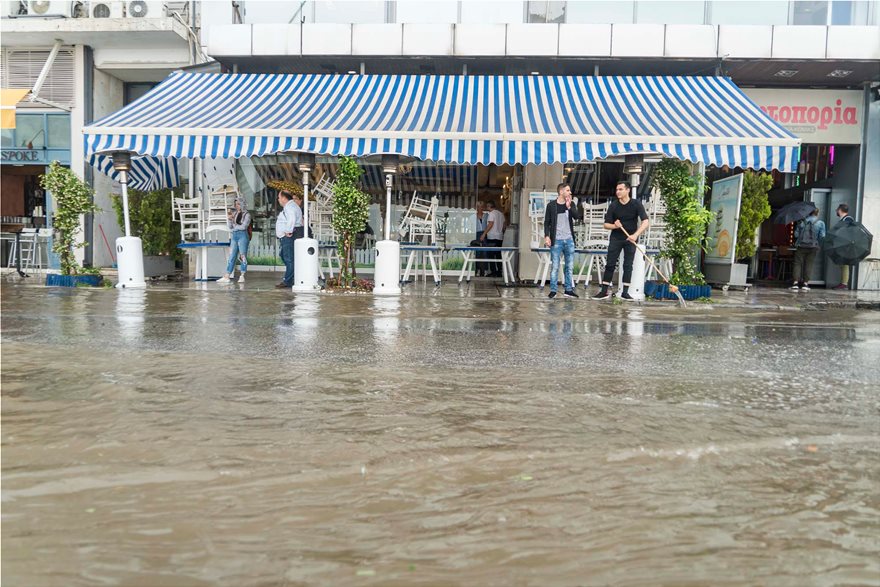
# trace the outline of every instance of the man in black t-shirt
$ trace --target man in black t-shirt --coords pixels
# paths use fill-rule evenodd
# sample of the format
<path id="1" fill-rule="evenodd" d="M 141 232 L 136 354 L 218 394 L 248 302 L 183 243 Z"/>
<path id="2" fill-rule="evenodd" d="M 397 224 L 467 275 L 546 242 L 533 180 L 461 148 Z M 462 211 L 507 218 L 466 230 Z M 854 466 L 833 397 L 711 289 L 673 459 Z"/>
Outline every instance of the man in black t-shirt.
<path id="1" fill-rule="evenodd" d="M 628 182 L 620 181 L 616 184 L 615 194 L 618 200 L 611 203 L 604 219 L 604 228 L 612 231 L 609 238 L 608 253 L 600 291 L 591 298 L 597 300 L 603 300 L 611 297 L 610 288 L 621 250 L 624 252 L 623 275 L 623 287 L 621 298 L 626 301 L 633 301 L 628 291 L 632 274 L 633 263 L 637 239 L 650 225 L 647 214 L 641 202 L 630 197 L 630 186 Z M 625 234 L 621 227 L 631 236 Z"/>

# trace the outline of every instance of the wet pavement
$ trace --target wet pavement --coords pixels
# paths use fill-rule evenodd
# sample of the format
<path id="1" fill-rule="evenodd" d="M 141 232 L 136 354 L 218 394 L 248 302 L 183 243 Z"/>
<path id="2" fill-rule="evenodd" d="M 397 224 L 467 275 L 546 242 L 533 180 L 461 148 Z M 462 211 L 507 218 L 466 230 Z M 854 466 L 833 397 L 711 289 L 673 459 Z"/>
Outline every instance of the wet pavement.
<path id="1" fill-rule="evenodd" d="M 864 294 L 835 297 L 825 306 L 721 301 L 680 309 L 673 302 L 630 306 L 584 300 L 546 300 L 538 289 L 497 287 L 493 282 L 408 288 L 400 299 L 358 295 L 299 295 L 272 289 L 273 275 L 252 275 L 243 287 L 168 281 L 141 292 L 2 284 L 2 585 L 634 585 L 880 585 L 880 312 L 834 307 Z M 804 297 L 782 291 L 756 294 L 761 301 Z M 728 301 L 755 295 L 728 291 Z"/>

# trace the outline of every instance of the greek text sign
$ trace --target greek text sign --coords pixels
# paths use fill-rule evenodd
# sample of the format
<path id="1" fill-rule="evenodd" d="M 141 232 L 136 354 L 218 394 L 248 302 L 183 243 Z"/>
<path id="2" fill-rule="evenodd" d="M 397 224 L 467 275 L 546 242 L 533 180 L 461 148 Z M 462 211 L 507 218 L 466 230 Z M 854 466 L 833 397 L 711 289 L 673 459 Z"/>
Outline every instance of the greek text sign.
<path id="1" fill-rule="evenodd" d="M 862 104 L 862 92 L 855 90 L 799 90 L 777 89 L 743 89 L 744 93 L 756 103 L 769 116 L 806 143 L 837 144 L 861 144 L 863 119 Z"/>

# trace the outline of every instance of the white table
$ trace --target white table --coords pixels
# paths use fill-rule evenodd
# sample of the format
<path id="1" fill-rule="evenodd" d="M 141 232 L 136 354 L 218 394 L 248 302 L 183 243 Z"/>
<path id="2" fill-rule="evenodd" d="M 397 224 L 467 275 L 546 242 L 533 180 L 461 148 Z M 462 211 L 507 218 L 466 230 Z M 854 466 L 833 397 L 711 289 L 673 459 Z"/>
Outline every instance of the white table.
<path id="1" fill-rule="evenodd" d="M 411 271 L 415 269 L 414 277 L 418 280 L 418 267 L 413 265 L 421 265 L 423 279 L 427 282 L 427 270 L 426 261 L 430 263 L 432 275 L 434 279 L 434 283 L 439 286 L 441 283 L 441 276 L 439 268 L 441 247 L 428 245 L 401 245 L 400 250 L 408 253 L 406 267 L 403 275 L 401 281 L 405 282 L 409 280 Z"/>
<path id="2" fill-rule="evenodd" d="M 466 276 L 469 283 L 474 271 L 475 263 L 498 263 L 498 259 L 485 257 L 477 258 L 475 253 L 480 252 L 501 252 L 501 257 L 500 262 L 502 269 L 502 274 L 505 285 L 514 279 L 513 265 L 512 267 L 513 256 L 518 252 L 518 248 L 514 247 L 489 247 L 453 246 L 450 250 L 460 251 L 463 255 L 463 263 L 459 279 L 459 284 Z"/>
<path id="3" fill-rule="evenodd" d="M 207 256 L 209 248 L 222 247 L 229 249 L 231 243 L 228 241 L 224 242 L 220 241 L 202 241 L 198 242 L 183 242 L 178 244 L 177 248 L 200 254 L 193 254 L 196 260 L 195 281 L 210 281 L 207 268 Z M 228 250 L 227 252 L 227 263 L 228 261 Z"/>

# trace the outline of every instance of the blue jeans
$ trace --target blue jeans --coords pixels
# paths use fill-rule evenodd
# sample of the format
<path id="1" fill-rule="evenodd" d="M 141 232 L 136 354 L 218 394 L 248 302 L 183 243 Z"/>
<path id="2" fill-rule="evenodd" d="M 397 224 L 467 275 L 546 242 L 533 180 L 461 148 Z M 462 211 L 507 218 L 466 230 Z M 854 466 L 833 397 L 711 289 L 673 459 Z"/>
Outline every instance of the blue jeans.
<path id="1" fill-rule="evenodd" d="M 565 266 L 564 271 L 564 281 L 565 291 L 571 291 L 574 289 L 573 280 L 573 263 L 575 247 L 573 239 L 567 239 L 559 240 L 557 239 L 551 248 L 550 292 L 556 292 L 558 288 L 558 275 L 560 263 L 560 255 L 564 253 Z"/>
<path id="2" fill-rule="evenodd" d="M 231 247 L 228 264 L 225 273 L 232 274 L 234 270 L 236 259 L 239 258 L 241 262 L 240 268 L 242 273 L 247 272 L 247 255 L 249 244 L 248 235 L 246 230 L 241 230 L 237 231 L 233 231 L 231 235 Z"/>
<path id="3" fill-rule="evenodd" d="M 294 278 L 294 241 L 293 237 L 282 237 L 280 240 L 280 256 L 285 265 L 285 273 L 282 282 L 286 285 L 292 287 Z"/>

